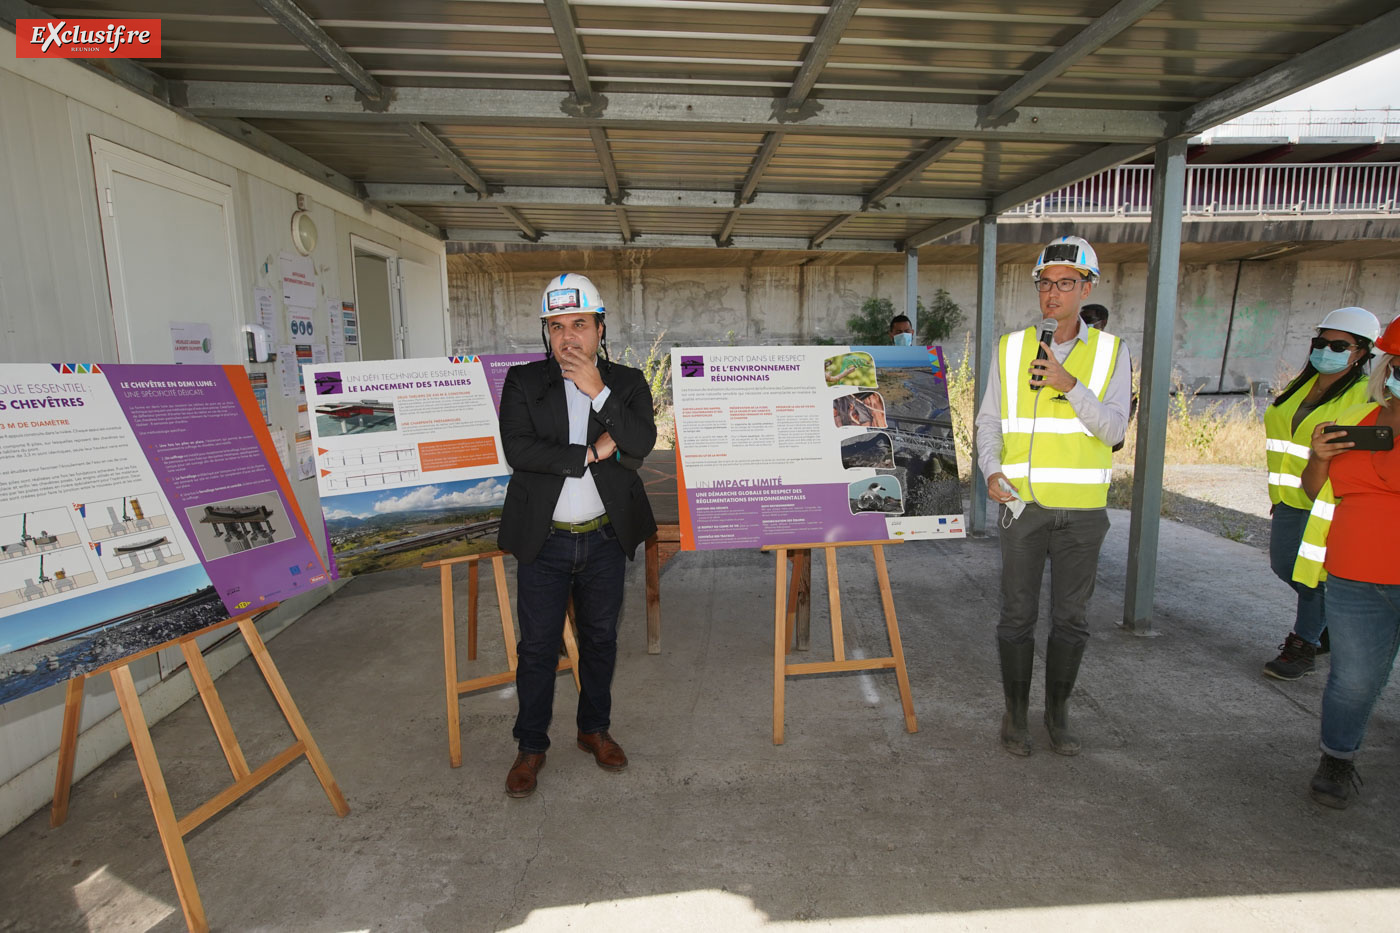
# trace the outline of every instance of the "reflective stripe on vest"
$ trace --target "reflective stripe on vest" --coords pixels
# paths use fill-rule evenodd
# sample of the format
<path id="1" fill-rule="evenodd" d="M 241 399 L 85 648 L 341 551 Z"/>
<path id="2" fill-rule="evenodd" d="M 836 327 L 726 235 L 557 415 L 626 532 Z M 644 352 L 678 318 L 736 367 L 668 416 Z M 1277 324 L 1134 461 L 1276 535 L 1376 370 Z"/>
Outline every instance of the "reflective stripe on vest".
<path id="1" fill-rule="evenodd" d="M 1021 498 L 1054 508 L 1104 508 L 1112 469 L 1112 450 L 1085 428 L 1066 398 L 1048 386 L 1037 393 L 1029 388 L 1027 373 L 1039 347 L 1034 327 L 1002 336 L 998 362 L 1002 388 L 1002 470 Z M 1091 328 L 1086 341 L 1076 341 L 1063 367 L 1101 399 L 1105 396 L 1117 360 L 1119 339 Z"/>
<path id="2" fill-rule="evenodd" d="M 1361 379 L 1342 394 L 1309 412 L 1294 431 L 1292 422 L 1299 408 L 1316 383 L 1316 375 L 1298 388 L 1296 392 L 1280 405 L 1271 405 L 1264 411 L 1269 496 L 1273 504 L 1281 503 L 1297 509 L 1309 509 L 1312 503 L 1302 489 L 1301 476 L 1310 454 L 1309 443 L 1314 426 L 1323 421 L 1335 420 L 1340 413 L 1366 401 L 1366 379 Z"/>
<path id="3" fill-rule="evenodd" d="M 1330 480 L 1324 484 L 1312 506 L 1293 569 L 1293 580 L 1314 588 L 1328 576 L 1325 569 L 1327 539 L 1335 512 L 1337 500 Z M 1375 402 L 1350 407 L 1335 419 L 1338 425 L 1356 425 L 1379 407 Z"/>

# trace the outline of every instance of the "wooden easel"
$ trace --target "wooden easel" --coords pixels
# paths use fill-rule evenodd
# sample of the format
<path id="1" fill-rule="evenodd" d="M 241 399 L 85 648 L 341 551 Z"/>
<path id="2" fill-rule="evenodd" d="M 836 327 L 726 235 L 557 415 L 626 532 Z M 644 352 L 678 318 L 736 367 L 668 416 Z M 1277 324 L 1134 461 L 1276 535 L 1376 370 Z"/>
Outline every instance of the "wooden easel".
<path id="1" fill-rule="evenodd" d="M 504 568 L 504 551 L 494 551 L 423 563 L 424 568 L 439 568 L 441 595 L 449 756 L 451 768 L 461 767 L 462 759 L 459 697 L 466 693 L 514 682 L 517 665 L 516 638 Z M 468 564 L 468 660 L 476 660 L 477 636 L 477 604 L 479 592 L 479 561 L 489 559 L 492 566 L 508 666 L 507 670 L 462 681 L 458 677 L 452 567 L 462 563 Z M 559 662 L 556 671 L 571 670 L 577 688 L 579 684 L 577 643 L 574 635 L 571 604 L 563 631 L 566 658 Z"/>
<path id="2" fill-rule="evenodd" d="M 67 818 L 85 681 L 105 672 L 110 672 L 140 773 L 146 788 L 187 926 L 192 933 L 205 933 L 209 929 L 184 842 L 185 836 L 297 759 L 305 755 L 337 815 L 346 816 L 350 809 L 254 625 L 252 612 L 227 619 L 181 637 L 147 649 L 68 681 L 50 826 L 59 827 Z M 180 647 L 235 781 L 183 818 L 177 818 L 163 777 L 130 668 L 132 662 L 172 646 Z M 236 623 L 297 741 L 254 770 L 249 768 L 195 638 L 202 635 Z"/>
<path id="3" fill-rule="evenodd" d="M 866 670 L 895 669 L 907 731 L 913 733 L 918 731 L 902 644 L 894 609 L 883 547 L 902 543 L 898 538 L 888 540 L 765 546 L 761 550 L 776 552 L 775 595 L 773 730 L 773 744 L 780 745 L 784 742 L 785 680 L 787 676 Z M 837 548 L 869 546 L 873 552 L 881 600 L 892 654 L 887 657 L 850 660 L 845 655 L 836 555 Z M 825 551 L 834 661 L 787 664 L 786 656 L 793 642 L 794 622 L 802 608 L 796 597 L 800 594 L 803 575 L 810 582 L 810 552 L 819 549 Z M 788 557 L 792 551 L 793 599 L 788 599 Z"/>

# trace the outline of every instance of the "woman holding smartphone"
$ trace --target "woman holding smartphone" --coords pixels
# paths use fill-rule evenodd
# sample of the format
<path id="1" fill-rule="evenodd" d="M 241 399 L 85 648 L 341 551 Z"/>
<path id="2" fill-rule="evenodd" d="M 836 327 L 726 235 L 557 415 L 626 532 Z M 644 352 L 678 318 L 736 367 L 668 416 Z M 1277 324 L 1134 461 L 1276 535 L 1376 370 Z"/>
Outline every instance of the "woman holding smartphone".
<path id="1" fill-rule="evenodd" d="M 1332 659 L 1321 712 L 1321 761 L 1311 781 L 1311 796 L 1319 803 L 1338 809 L 1347 807 L 1358 781 L 1352 761 L 1362 742 L 1372 709 L 1387 681 L 1400 645 L 1400 566 L 1393 536 L 1400 525 L 1400 452 L 1392 444 L 1400 420 L 1400 318 L 1393 320 L 1375 345 L 1382 353 L 1368 381 L 1368 402 L 1341 414 L 1336 424 L 1320 424 L 1312 430 L 1311 454 L 1303 474 L 1304 489 L 1316 499 L 1295 566 L 1295 579 L 1313 585 L 1324 579 Z M 1347 425 L 1360 425 L 1364 430 L 1348 433 Z"/>
<path id="2" fill-rule="evenodd" d="M 1312 672 L 1327 628 L 1322 590 L 1294 582 L 1293 567 L 1313 500 L 1302 488 L 1301 476 L 1309 456 L 1309 440 L 1316 424 L 1337 420 L 1340 413 L 1366 400 L 1366 366 L 1380 328 L 1376 316 L 1358 306 L 1333 310 L 1320 322 L 1307 363 L 1265 411 L 1268 488 L 1272 504 L 1271 514 L 1270 561 L 1274 573 L 1297 592 L 1296 620 L 1277 657 L 1264 665 L 1265 675 L 1282 680 L 1296 680 Z"/>

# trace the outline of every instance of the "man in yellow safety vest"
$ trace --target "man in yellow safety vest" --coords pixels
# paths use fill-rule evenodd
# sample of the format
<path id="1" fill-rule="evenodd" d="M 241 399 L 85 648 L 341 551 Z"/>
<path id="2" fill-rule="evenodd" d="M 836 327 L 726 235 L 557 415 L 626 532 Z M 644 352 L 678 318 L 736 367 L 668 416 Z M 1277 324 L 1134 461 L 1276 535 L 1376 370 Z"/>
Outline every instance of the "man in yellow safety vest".
<path id="1" fill-rule="evenodd" d="M 997 639 L 1006 704 L 1000 735 L 1003 748 L 1017 756 L 1030 755 L 1032 746 L 1027 720 L 1041 582 L 1047 557 L 1051 565 L 1051 625 L 1046 648 L 1045 722 L 1052 750 L 1063 755 L 1077 755 L 1081 742 L 1069 729 L 1067 707 L 1089 634 L 1085 611 L 1094 588 L 1099 551 L 1109 525 L 1105 510 L 1112 463 L 1112 447 L 1125 437 L 1131 394 L 1131 363 L 1120 339 L 1084 323 L 1078 314 L 1100 273 L 1094 249 L 1080 237 L 1064 236 L 1044 247 L 1033 270 L 1041 314 L 1041 324 L 1002 336 L 976 420 L 976 455 L 992 499 L 1001 504 L 1002 602 Z"/>

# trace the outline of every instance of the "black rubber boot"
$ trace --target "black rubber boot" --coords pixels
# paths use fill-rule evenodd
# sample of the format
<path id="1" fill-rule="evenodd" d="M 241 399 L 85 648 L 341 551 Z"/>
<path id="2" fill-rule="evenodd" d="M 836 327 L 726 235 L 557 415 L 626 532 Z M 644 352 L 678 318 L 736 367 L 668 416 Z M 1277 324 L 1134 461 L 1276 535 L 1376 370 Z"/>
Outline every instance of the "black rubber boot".
<path id="1" fill-rule="evenodd" d="M 1085 647 L 1085 643 L 1073 644 L 1053 638 L 1047 642 L 1046 661 L 1046 701 L 1044 721 L 1049 734 L 1052 750 L 1058 754 L 1069 756 L 1078 755 L 1081 747 L 1080 740 L 1069 728 L 1067 705 L 1075 683 Z"/>
<path id="2" fill-rule="evenodd" d="M 1034 653 L 1034 642 L 1015 643 L 999 638 L 997 640 L 1006 705 L 1001 725 L 1000 738 L 1003 747 L 1011 754 L 1022 757 L 1030 755 L 1033 749 L 1028 726 L 1028 709 Z"/>
<path id="3" fill-rule="evenodd" d="M 1354 794 L 1359 794 L 1360 778 L 1351 759 L 1341 759 L 1323 753 L 1319 765 L 1310 782 L 1311 798 L 1318 803 L 1336 809 L 1343 809 L 1348 806 Z"/>

